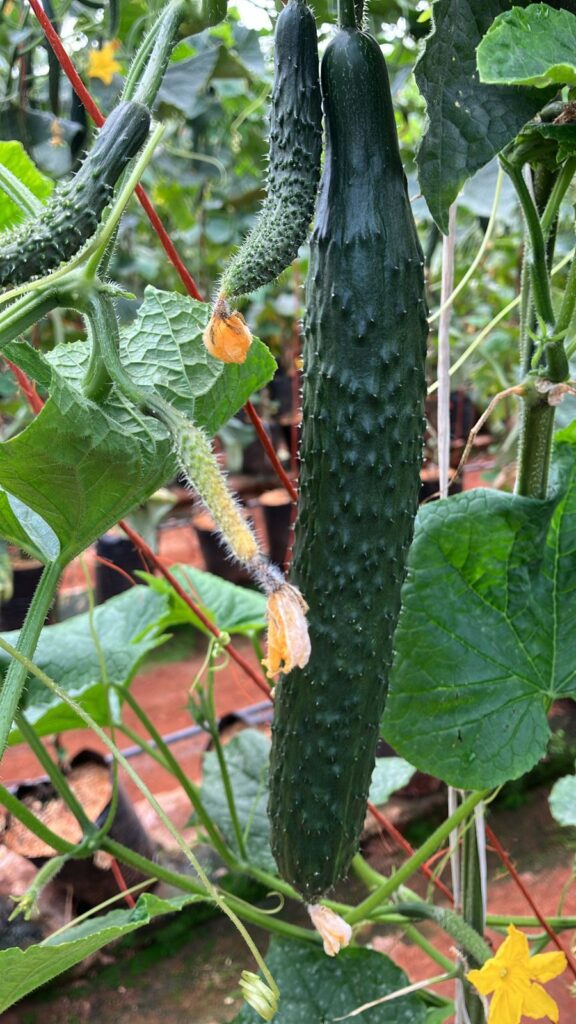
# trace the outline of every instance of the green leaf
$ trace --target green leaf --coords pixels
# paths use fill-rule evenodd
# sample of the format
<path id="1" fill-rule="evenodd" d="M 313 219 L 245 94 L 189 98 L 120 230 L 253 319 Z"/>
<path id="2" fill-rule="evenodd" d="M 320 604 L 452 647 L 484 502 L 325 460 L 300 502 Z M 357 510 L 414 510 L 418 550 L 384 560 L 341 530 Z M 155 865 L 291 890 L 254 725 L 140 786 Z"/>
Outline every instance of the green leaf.
<path id="1" fill-rule="evenodd" d="M 421 509 L 403 594 L 403 609 L 395 642 L 397 653 L 383 725 L 384 734 L 397 751 L 420 769 L 462 789 L 492 787 L 526 773 L 545 753 L 549 734 L 547 711 L 556 697 L 576 696 L 576 669 L 572 652 L 576 625 L 576 565 L 573 555 L 576 543 L 576 429 L 574 425 L 557 436 L 556 467 L 560 493 L 547 502 L 486 490 L 471 491 Z"/>
<path id="2" fill-rule="evenodd" d="M 191 894 L 163 899 L 147 893 L 141 895 L 133 909 L 111 911 L 104 915 L 91 918 L 59 935 L 23 950 L 19 948 L 9 948 L 0 951 L 0 975 L 2 982 L 0 989 L 0 1013 L 40 986 L 61 974 L 107 944 L 121 938 L 146 925 L 154 918 L 160 915 L 177 911 L 192 903 L 200 901 L 201 897 Z"/>
<path id="3" fill-rule="evenodd" d="M 568 10 L 554 10 L 547 3 L 532 4 L 525 9 L 515 8 L 498 16 L 477 48 L 477 61 L 481 82 L 495 84 L 534 86 L 540 88 L 552 85 L 576 85 L 576 16 Z"/>
<path id="4" fill-rule="evenodd" d="M 416 769 L 401 757 L 379 757 L 376 761 L 372 776 L 369 794 L 369 801 L 376 805 L 381 805 L 387 802 L 393 793 L 408 784 L 415 773 Z"/>
<path id="5" fill-rule="evenodd" d="M 519 130 L 547 101 L 548 95 L 538 90 L 514 89 L 480 83 L 476 67 L 476 47 L 496 16 L 511 7 L 510 0 L 436 0 L 433 9 L 433 29 L 415 69 L 416 80 L 427 106 L 427 127 L 417 158 L 420 186 L 433 218 L 442 231 L 447 232 L 449 207 L 458 195 L 465 181 L 504 148 L 516 135 Z"/>
<path id="6" fill-rule="evenodd" d="M 155 419 L 140 414 L 114 392 L 99 406 L 85 398 L 81 385 L 89 360 L 89 342 L 61 345 L 45 356 L 20 341 L 7 346 L 7 355 L 52 395 L 42 411 L 20 435 L 0 445 L 0 479 L 5 490 L 40 516 L 55 534 L 68 561 L 137 505 L 143 502 L 178 469 L 167 432 Z M 121 344 L 122 364 L 140 386 L 155 384 L 162 395 L 212 435 L 253 393 L 273 376 L 276 365 L 267 347 L 256 339 L 244 365 L 227 366 L 208 355 L 202 342 L 202 332 L 210 314 L 210 307 L 184 296 L 148 287 L 134 323 L 122 333 Z M 15 535 L 14 516 L 5 515 L 5 503 L 0 502 L 0 535 L 20 544 L 22 529 Z M 32 537 L 26 546 L 30 550 L 34 542 Z"/>
<path id="7" fill-rule="evenodd" d="M 576 776 L 572 775 L 559 779 L 552 788 L 549 799 L 550 810 L 553 817 L 561 826 L 576 826 Z"/>
<path id="8" fill-rule="evenodd" d="M 53 561 L 60 552 L 60 545 L 57 537 L 54 532 L 39 515 L 4 490 L 0 487 L 0 532 L 4 537 L 25 550 L 32 556 L 43 562 Z"/>
<path id="9" fill-rule="evenodd" d="M 265 630 L 266 597 L 260 592 L 236 585 L 212 574 L 186 565 L 171 566 L 171 571 L 186 592 L 190 594 L 219 630 L 232 634 L 250 635 Z M 204 625 L 166 580 L 143 573 L 138 573 L 150 587 L 170 598 L 170 607 L 161 623 L 163 629 L 169 629 L 175 625 L 190 623 L 206 635 L 211 635 Z"/>
<path id="10" fill-rule="evenodd" d="M 5 168 L 35 196 L 42 201 L 46 201 L 53 189 L 53 182 L 39 171 L 27 154 L 21 142 L 11 141 L 0 141 L 0 164 Z M 12 228 L 24 220 L 25 216 L 20 206 L 0 188 L 0 230 Z"/>
<path id="11" fill-rule="evenodd" d="M 318 947 L 275 937 L 271 942 L 266 962 L 281 991 L 278 1013 L 274 1018 L 275 1024 L 323 1024 L 345 1015 L 373 1000 L 377 1000 L 402 988 L 409 984 L 407 977 L 387 956 L 365 948 L 355 947 L 343 949 L 336 957 L 330 958 Z M 412 993 L 381 1004 L 363 1012 L 358 1019 L 367 1024 L 425 1024 L 426 1014 L 424 1003 Z M 258 1024 L 260 1019 L 254 1010 L 246 1005 L 234 1020 L 234 1024 Z"/>
<path id="12" fill-rule="evenodd" d="M 89 613 L 84 613 L 42 630 L 33 661 L 74 699 L 81 699 L 83 707 L 90 712 L 99 724 L 108 724 L 108 709 L 102 667 L 105 666 L 106 682 L 128 687 L 145 657 L 165 641 L 160 624 L 166 611 L 167 599 L 146 587 L 136 586 L 95 608 L 93 616 L 93 630 L 98 639 L 98 651 L 91 631 Z M 21 709 L 40 735 L 48 735 L 74 728 L 83 727 L 83 723 L 68 706 L 63 703 L 35 677 L 30 677 L 24 693 Z M 0 650 L 0 676 L 4 676 L 11 658 Z M 13 645 L 17 644 L 18 630 L 2 634 L 4 639 Z M 13 729 L 9 741 L 12 745 L 23 741 L 18 729 Z"/>
<path id="13" fill-rule="evenodd" d="M 230 777 L 237 814 L 244 838 L 249 861 L 261 869 L 277 874 L 277 869 L 270 849 L 269 824 L 267 813 L 269 758 L 270 743 L 268 739 L 255 729 L 246 729 L 232 738 L 224 748 L 224 756 Z M 204 758 L 201 796 L 206 809 L 232 849 L 239 853 L 216 752 L 210 750 Z"/>

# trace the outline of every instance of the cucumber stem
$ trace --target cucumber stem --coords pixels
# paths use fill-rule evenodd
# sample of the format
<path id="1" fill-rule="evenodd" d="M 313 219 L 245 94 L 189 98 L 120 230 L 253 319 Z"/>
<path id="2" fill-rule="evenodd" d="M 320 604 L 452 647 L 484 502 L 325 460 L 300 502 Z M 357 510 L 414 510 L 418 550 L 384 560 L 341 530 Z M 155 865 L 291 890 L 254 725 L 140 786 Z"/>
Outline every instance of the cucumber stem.
<path id="1" fill-rule="evenodd" d="M 356 924 L 364 919 L 393 893 L 419 869 L 448 837 L 451 831 L 468 818 L 475 807 L 488 796 L 489 791 L 485 790 L 478 792 L 473 792 L 466 798 L 453 814 L 444 821 L 421 846 L 399 869 L 346 916 L 346 921 L 350 924 Z"/>
<path id="2" fill-rule="evenodd" d="M 356 5 L 355 0 L 338 0 L 337 7 L 337 16 L 338 26 L 340 29 L 347 28 L 356 28 L 357 26 Z"/>
<path id="3" fill-rule="evenodd" d="M 123 91 L 123 99 L 130 99 L 152 108 L 166 70 L 170 56 L 175 44 L 180 25 L 186 13 L 186 3 L 182 0 L 172 0 L 151 28 L 135 57 Z M 140 72 L 145 63 L 145 69 L 139 81 Z"/>
<path id="4" fill-rule="evenodd" d="M 32 658 L 47 616 L 54 599 L 59 579 L 65 565 L 58 559 L 45 565 L 40 581 L 35 591 L 22 628 L 18 637 L 16 650 L 23 660 L 13 657 L 6 674 L 0 693 L 0 760 L 4 754 L 12 725 L 29 672 L 28 661 Z M 11 646 L 7 653 L 13 653 Z"/>

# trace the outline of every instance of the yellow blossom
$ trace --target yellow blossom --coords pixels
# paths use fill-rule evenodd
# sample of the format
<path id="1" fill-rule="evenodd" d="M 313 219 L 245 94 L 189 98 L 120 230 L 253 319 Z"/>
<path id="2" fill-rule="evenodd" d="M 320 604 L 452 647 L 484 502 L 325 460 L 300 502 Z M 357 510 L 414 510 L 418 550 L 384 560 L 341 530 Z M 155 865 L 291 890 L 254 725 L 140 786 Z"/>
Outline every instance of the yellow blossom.
<path id="1" fill-rule="evenodd" d="M 332 957 L 349 944 L 352 933 L 351 926 L 345 922 L 343 918 L 327 907 L 317 904 L 315 905 L 307 905 L 307 909 L 312 922 L 322 938 L 325 953 Z"/>
<path id="2" fill-rule="evenodd" d="M 523 1016 L 537 1020 L 547 1017 L 556 1024 L 559 1019 L 558 1007 L 539 982 L 547 982 L 559 975 L 565 970 L 567 963 L 565 955 L 560 951 L 530 956 L 527 936 L 511 924 L 508 928 L 508 936 L 499 948 L 495 956 L 487 960 L 480 970 L 472 970 L 465 976 L 482 996 L 493 994 L 490 1005 L 488 1024 L 520 1024 Z"/>
<path id="3" fill-rule="evenodd" d="M 115 73 L 121 71 L 121 64 L 114 58 L 114 54 L 120 46 L 118 39 L 107 43 L 99 49 L 91 49 L 88 59 L 88 77 L 100 79 L 105 85 L 111 85 Z"/>
<path id="4" fill-rule="evenodd" d="M 268 657 L 263 663 L 267 670 L 267 675 L 271 678 L 280 672 L 287 674 L 296 666 L 303 668 L 308 662 L 311 649 L 306 614 L 308 607 L 301 594 L 297 588 L 285 582 L 269 594 L 267 608 L 268 632 Z"/>
<path id="5" fill-rule="evenodd" d="M 237 311 L 230 312 L 224 299 L 219 298 L 216 303 L 210 320 L 203 334 L 204 345 L 209 353 L 216 358 L 226 363 L 243 363 L 247 356 L 252 340 L 252 335 L 242 315 Z"/>

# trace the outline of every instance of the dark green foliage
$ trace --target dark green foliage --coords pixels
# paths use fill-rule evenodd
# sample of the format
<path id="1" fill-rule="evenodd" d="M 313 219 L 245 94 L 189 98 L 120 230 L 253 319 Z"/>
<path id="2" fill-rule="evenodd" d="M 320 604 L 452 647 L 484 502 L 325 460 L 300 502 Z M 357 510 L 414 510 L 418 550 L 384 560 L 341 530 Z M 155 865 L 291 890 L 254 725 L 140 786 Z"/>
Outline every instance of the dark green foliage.
<path id="1" fill-rule="evenodd" d="M 275 77 L 270 120 L 268 185 L 266 198 L 256 225 L 225 271 L 221 283 L 221 293 L 227 298 L 236 298 L 274 280 L 296 257 L 300 246 L 304 242 L 313 213 L 320 173 L 322 130 L 316 27 L 313 15 L 303 0 L 290 0 L 278 17 L 275 36 Z"/>
<path id="2" fill-rule="evenodd" d="M 150 113 L 143 105 L 131 102 L 120 104 L 112 111 L 98 135 L 95 143 L 79 170 L 64 186 L 55 191 L 39 217 L 28 219 L 18 230 L 3 237 L 0 252 L 0 285 L 18 285 L 34 277 L 45 275 L 73 257 L 96 231 L 103 212 L 110 201 L 115 184 L 130 159 L 139 151 L 149 133 Z"/>
<path id="3" fill-rule="evenodd" d="M 424 374 L 427 329 L 422 258 L 406 190 L 385 63 L 378 44 L 366 32 L 343 28 L 330 44 L 323 59 L 322 82 L 327 129 L 327 154 L 311 248 L 305 327 L 304 432 L 302 446 L 301 494 L 293 566 L 294 580 L 310 605 L 311 659 L 305 670 L 294 670 L 278 684 L 271 764 L 272 846 L 280 871 L 309 901 L 326 893 L 345 872 L 356 849 L 364 818 L 380 720 L 384 707 L 402 584 L 418 500 L 423 428 Z"/>

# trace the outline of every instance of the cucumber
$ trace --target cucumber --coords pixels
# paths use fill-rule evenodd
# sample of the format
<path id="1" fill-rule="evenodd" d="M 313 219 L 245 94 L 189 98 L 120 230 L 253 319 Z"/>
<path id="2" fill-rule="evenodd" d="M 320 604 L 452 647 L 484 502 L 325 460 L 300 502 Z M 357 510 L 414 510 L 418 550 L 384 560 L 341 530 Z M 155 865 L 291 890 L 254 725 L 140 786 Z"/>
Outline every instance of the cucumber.
<path id="1" fill-rule="evenodd" d="M 272 847 L 281 875 L 311 902 L 322 896 L 342 877 L 357 849 L 365 814 L 377 738 L 385 701 L 406 562 L 418 501 L 422 452 L 427 324 L 422 257 L 406 189 L 385 62 L 376 40 L 357 28 L 341 28 L 328 46 L 321 66 L 327 139 L 325 164 L 313 234 L 306 297 L 301 487 L 291 578 L 308 601 L 312 652 L 309 664 L 279 680 L 274 715 L 269 808 L 272 828 Z"/>
<path id="2" fill-rule="evenodd" d="M 322 138 L 322 120 L 316 28 L 313 14 L 303 0 L 289 0 L 277 19 L 275 35 L 275 73 L 270 120 L 267 196 L 255 226 L 224 272 L 220 288 L 220 299 L 234 299 L 274 280 L 296 257 L 300 246 L 305 240 L 313 214 L 319 181 Z"/>
<path id="3" fill-rule="evenodd" d="M 0 239 L 0 286 L 21 284 L 35 277 L 46 275 L 76 255 L 97 229 L 103 212 L 110 201 L 115 184 L 130 159 L 138 153 L 148 135 L 150 127 L 150 113 L 144 105 L 133 102 L 122 102 L 112 111 L 99 133 L 94 145 L 76 174 L 66 183 L 55 191 L 39 217 L 26 220 L 16 231 L 4 234 Z"/>

